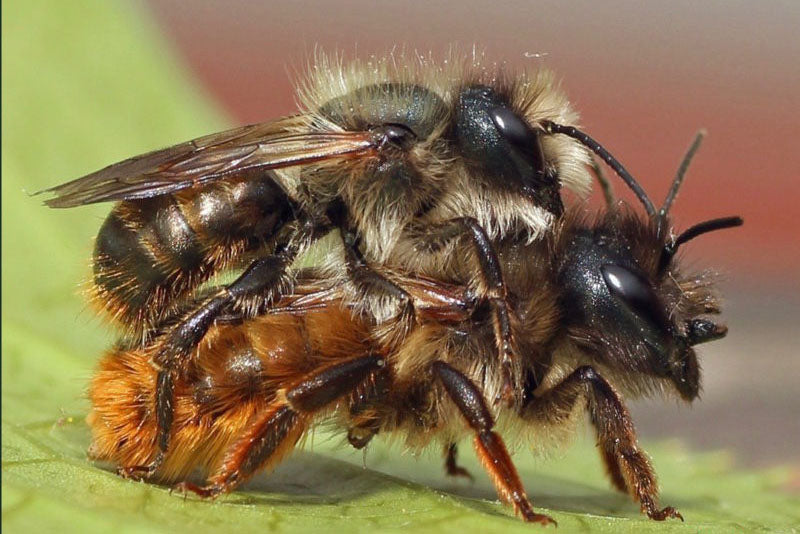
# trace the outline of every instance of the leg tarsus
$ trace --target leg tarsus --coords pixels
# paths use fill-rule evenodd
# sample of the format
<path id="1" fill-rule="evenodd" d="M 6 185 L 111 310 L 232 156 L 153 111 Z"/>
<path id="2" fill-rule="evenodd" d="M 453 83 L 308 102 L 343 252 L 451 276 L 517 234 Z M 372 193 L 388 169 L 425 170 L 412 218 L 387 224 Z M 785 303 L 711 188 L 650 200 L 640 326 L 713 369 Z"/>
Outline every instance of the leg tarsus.
<path id="1" fill-rule="evenodd" d="M 655 475 L 648 459 L 639 449 L 632 420 L 620 396 L 606 380 L 590 366 L 584 366 L 577 369 L 557 385 L 532 400 L 522 411 L 523 418 L 548 420 L 554 422 L 560 422 L 568 418 L 576 404 L 582 400 L 586 401 L 592 423 L 596 431 L 598 447 L 612 483 L 617 489 L 630 493 L 635 500 L 640 503 L 642 511 L 654 520 L 682 517 L 672 506 L 659 510 L 657 506 L 658 492 Z"/>
<path id="2" fill-rule="evenodd" d="M 458 465 L 457 460 L 457 446 L 454 442 L 445 447 L 445 453 L 446 457 L 445 462 L 445 467 L 446 475 L 453 477 L 460 477 L 467 478 L 470 482 L 474 482 L 474 478 L 468 470 Z"/>
<path id="3" fill-rule="evenodd" d="M 143 465 L 127 466 L 121 466 L 117 468 L 117 474 L 124 478 L 138 481 L 143 480 L 145 481 L 150 479 L 155 475 L 162 464 L 164 459 L 164 454 L 159 451 L 151 462 Z"/>
<path id="4" fill-rule="evenodd" d="M 680 519 L 683 523 L 684 519 L 683 517 L 672 505 L 659 510 L 653 501 L 649 501 L 642 504 L 642 512 L 646 514 L 651 519 L 658 521 L 663 521 L 667 519 Z"/>
<path id="5" fill-rule="evenodd" d="M 204 499 L 215 499 L 227 491 L 224 486 L 213 484 L 201 486 L 187 481 L 183 481 L 170 488 L 170 493 L 175 492 L 182 493 L 184 497 L 190 493 L 192 493 Z"/>
<path id="6" fill-rule="evenodd" d="M 494 421 L 483 396 L 473 382 L 458 370 L 441 361 L 437 361 L 432 364 L 433 374 L 439 378 L 450 398 L 458 408 L 468 424 L 475 432 L 474 442 L 477 454 L 493 483 L 499 496 L 514 507 L 515 512 L 528 522 L 537 522 L 543 524 L 556 523 L 547 516 L 535 513 L 525 491 L 515 467 L 500 436 L 492 431 Z"/>
<path id="7" fill-rule="evenodd" d="M 479 458 L 488 472 L 501 498 L 512 505 L 515 511 L 519 515 L 527 522 L 536 522 L 544 525 L 557 523 L 548 516 L 534 512 L 532 504 L 525 491 L 515 467 L 499 435 L 491 431 L 484 431 L 475 436 L 475 447 Z"/>
<path id="8" fill-rule="evenodd" d="M 521 514 L 522 519 L 526 522 L 531 523 L 537 523 L 543 526 L 553 525 L 557 527 L 558 523 L 553 519 L 551 517 L 544 514 L 540 514 L 531 512 L 530 514 Z"/>

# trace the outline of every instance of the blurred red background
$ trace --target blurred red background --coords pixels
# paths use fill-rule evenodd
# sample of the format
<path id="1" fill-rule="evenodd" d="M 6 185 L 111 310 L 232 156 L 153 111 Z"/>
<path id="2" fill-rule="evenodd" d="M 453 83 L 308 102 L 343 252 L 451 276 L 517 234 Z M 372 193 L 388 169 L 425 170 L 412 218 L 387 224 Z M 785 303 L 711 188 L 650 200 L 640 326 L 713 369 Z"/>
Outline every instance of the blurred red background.
<path id="1" fill-rule="evenodd" d="M 303 67 L 317 45 L 324 50 L 381 54 L 395 47 L 444 54 L 453 43 L 468 50 L 474 45 L 513 67 L 546 65 L 557 72 L 582 115 L 584 128 L 604 144 L 637 176 L 654 199 L 662 199 L 682 155 L 699 127 L 710 133 L 694 164 L 674 213 L 681 228 L 709 217 L 741 213 L 747 226 L 732 233 L 703 238 L 692 244 L 695 255 L 702 249 L 702 260 L 729 272 L 741 287 L 770 285 L 800 289 L 800 241 L 797 218 L 800 195 L 800 162 L 795 147 L 800 119 L 800 38 L 800 2 L 582 2 L 560 3 L 523 1 L 499 2 L 407 2 L 367 0 L 283 2 L 150 0 L 153 11 L 195 73 L 239 123 L 261 122 L 294 110 L 292 75 Z"/>
<path id="2" fill-rule="evenodd" d="M 610 149 L 642 183 L 657 204 L 662 200 L 680 160 L 696 131 L 703 127 L 710 132 L 673 210 L 679 229 L 711 217 L 738 214 L 745 218 L 745 227 L 697 239 L 685 251 L 700 266 L 715 266 L 728 276 L 726 318 L 732 332 L 726 340 L 703 347 L 704 399 L 689 412 L 658 402 L 633 405 L 637 420 L 644 436 L 680 436 L 697 446 L 732 448 L 744 462 L 763 464 L 797 459 L 800 425 L 797 413 L 800 370 L 798 321 L 800 317 L 800 225 L 797 221 L 800 165 L 796 147 L 800 126 L 800 2 L 707 1 L 639 2 L 534 2 L 529 0 L 483 3 L 474 0 L 413 2 L 352 0 L 278 2 L 149 0 L 148 4 L 169 39 L 204 86 L 239 123 L 263 122 L 295 110 L 292 76 L 304 66 L 316 47 L 364 56 L 398 47 L 443 55 L 453 43 L 466 51 L 474 45 L 513 67 L 545 65 L 556 71 L 582 115 L 583 128 Z M 615 180 L 616 192 L 625 194 L 621 183 Z"/>

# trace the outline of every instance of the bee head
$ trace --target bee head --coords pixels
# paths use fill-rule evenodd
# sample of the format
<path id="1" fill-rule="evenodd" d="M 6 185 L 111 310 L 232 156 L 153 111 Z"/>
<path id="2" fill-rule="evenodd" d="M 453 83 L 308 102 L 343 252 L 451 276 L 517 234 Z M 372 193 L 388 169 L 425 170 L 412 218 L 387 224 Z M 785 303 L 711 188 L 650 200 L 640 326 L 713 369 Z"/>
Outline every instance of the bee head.
<path id="1" fill-rule="evenodd" d="M 514 109 L 508 98 L 500 91 L 485 85 L 468 85 L 460 89 L 455 113 L 454 138 L 460 152 L 471 169 L 491 180 L 495 186 L 511 188 L 517 193 L 529 198 L 552 213 L 561 214 L 563 207 L 558 192 L 560 185 L 555 171 L 547 170 L 539 131 L 533 128 L 519 112 Z"/>
<path id="2" fill-rule="evenodd" d="M 709 275 L 683 275 L 675 254 L 682 244 L 706 232 L 742 225 L 741 217 L 729 217 L 711 220 L 696 224 L 674 238 L 670 233 L 669 208 L 676 195 L 688 161 L 684 161 L 663 207 L 657 212 L 639 187 L 637 193 L 647 212 L 646 216 L 638 215 L 621 206 L 613 206 L 593 224 L 574 224 L 564 237 L 565 250 L 558 270 L 563 304 L 571 338 L 605 365 L 624 371 L 632 371 L 667 380 L 685 400 L 690 401 L 699 396 L 700 368 L 693 346 L 726 336 L 727 328 L 714 322 L 709 316 L 719 313 L 719 305 Z"/>

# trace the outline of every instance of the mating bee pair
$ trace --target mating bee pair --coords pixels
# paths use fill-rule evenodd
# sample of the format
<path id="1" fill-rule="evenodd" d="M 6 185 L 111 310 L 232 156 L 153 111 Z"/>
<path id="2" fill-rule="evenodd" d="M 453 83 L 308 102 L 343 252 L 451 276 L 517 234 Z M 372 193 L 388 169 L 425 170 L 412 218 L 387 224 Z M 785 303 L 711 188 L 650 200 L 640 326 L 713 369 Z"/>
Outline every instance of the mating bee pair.
<path id="1" fill-rule="evenodd" d="M 455 461 L 455 443 L 468 432 L 499 493 L 526 521 L 551 522 L 549 517 L 534 512 L 496 427 L 534 439 L 569 420 L 579 406 L 588 408 L 613 486 L 632 495 L 650 518 L 681 517 L 672 507 L 658 508 L 654 471 L 637 444 L 632 423 L 619 392 L 631 397 L 672 390 L 689 402 L 699 394 L 699 367 L 693 345 L 724 336 L 726 329 L 706 317 L 720 312 L 711 276 L 681 273 L 674 256 L 679 245 L 705 232 L 742 224 L 736 217 L 705 221 L 673 238 L 668 213 L 686 170 L 683 164 L 663 206 L 658 210 L 624 168 L 594 140 L 574 127 L 577 116 L 546 70 L 514 77 L 465 62 L 440 67 L 425 58 L 406 63 L 391 58 L 347 65 L 321 58 L 300 90 L 302 112 L 284 119 L 216 134 L 127 160 L 51 190 L 50 207 L 71 207 L 100 201 L 119 201 L 99 232 L 95 250 L 93 291 L 96 302 L 126 328 L 124 340 L 104 358 L 90 388 L 94 457 L 116 463 L 124 475 L 181 481 L 198 465 L 210 473 L 205 486 L 181 485 L 206 497 L 229 491 L 260 469 L 272 467 L 291 450 L 311 424 L 325 416 L 337 422 L 353 446 L 363 448 L 377 434 L 401 433 L 414 449 L 436 441 L 447 451 L 447 473 L 464 474 Z M 613 201 L 595 219 L 561 201 L 562 186 L 581 192 L 590 188 L 590 150 L 607 162 L 637 195 L 645 214 Z M 297 271 L 291 267 L 313 242 L 334 231 L 341 235 L 341 255 L 322 268 Z M 230 285 L 204 287 L 215 274 L 243 270 Z"/>

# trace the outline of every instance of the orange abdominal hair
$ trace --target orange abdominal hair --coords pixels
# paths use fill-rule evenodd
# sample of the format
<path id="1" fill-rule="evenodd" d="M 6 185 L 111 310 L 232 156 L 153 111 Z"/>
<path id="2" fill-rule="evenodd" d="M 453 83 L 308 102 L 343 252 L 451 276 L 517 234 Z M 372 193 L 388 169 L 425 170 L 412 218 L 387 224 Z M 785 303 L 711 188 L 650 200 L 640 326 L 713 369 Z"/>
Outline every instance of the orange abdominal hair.
<path id="1" fill-rule="evenodd" d="M 286 405 L 285 391 L 313 371 L 368 353 L 368 331 L 349 311 L 333 306 L 297 315 L 284 314 L 260 317 L 242 324 L 215 326 L 196 351 L 189 369 L 175 384 L 175 410 L 170 447 L 157 477 L 167 483 L 182 480 L 197 467 L 212 474 L 228 463 L 237 461 L 238 443 L 244 444 L 263 422 L 267 422 Z M 155 445 L 157 426 L 154 412 L 157 369 L 151 363 L 155 345 L 142 349 L 109 351 L 102 359 L 88 390 L 92 408 L 87 418 L 93 437 L 90 454 L 93 458 L 120 466 L 148 464 L 157 449 Z M 271 468 L 293 448 L 314 415 L 299 413 L 292 419 L 280 446 L 261 468 Z"/>

